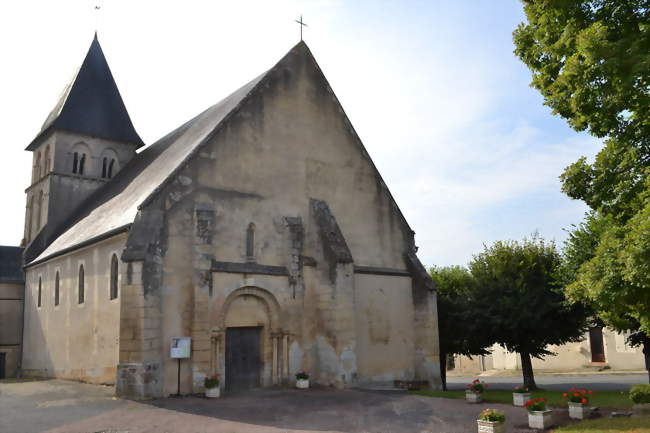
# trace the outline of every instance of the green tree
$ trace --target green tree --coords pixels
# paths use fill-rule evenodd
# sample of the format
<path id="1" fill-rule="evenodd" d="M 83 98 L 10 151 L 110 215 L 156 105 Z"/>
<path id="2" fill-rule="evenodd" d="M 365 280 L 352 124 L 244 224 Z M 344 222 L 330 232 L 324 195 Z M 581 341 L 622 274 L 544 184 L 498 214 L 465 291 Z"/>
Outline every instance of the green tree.
<path id="1" fill-rule="evenodd" d="M 583 158 L 566 168 L 561 177 L 563 190 L 569 197 L 585 201 L 600 221 L 593 256 L 579 265 L 573 276 L 573 281 L 567 281 L 569 295 L 572 299 L 590 303 L 608 326 L 621 331 L 635 322 L 647 340 L 650 335 L 650 0 L 523 0 L 527 20 L 514 31 L 515 53 L 533 72 L 532 86 L 540 91 L 547 105 L 578 131 L 586 131 L 604 140 L 605 145 L 592 164 Z"/>
<path id="2" fill-rule="evenodd" d="M 594 310 L 600 312 L 599 317 L 606 325 L 620 332 L 631 332 L 626 341 L 632 346 L 642 346 L 650 379 L 650 339 L 639 321 L 643 316 L 643 305 L 630 305 L 628 309 L 618 310 L 618 306 L 629 304 L 640 296 L 632 296 L 628 302 L 622 299 L 635 291 L 635 287 L 630 287 L 634 278 L 641 279 L 647 277 L 638 273 L 647 271 L 648 259 L 647 255 L 644 263 L 638 263 L 637 259 L 623 259 L 623 263 L 618 265 L 610 264 L 606 266 L 608 270 L 615 266 L 632 267 L 629 273 L 636 276 L 627 281 L 623 278 L 625 270 L 606 275 L 601 260 L 607 257 L 614 262 L 620 261 L 622 257 L 629 257 L 630 253 L 626 253 L 631 245 L 639 245 L 649 241 L 650 232 L 644 232 L 645 240 L 638 240 L 625 245 L 615 245 L 602 251 L 611 242 L 610 237 L 616 231 L 612 229 L 613 222 L 590 211 L 586 216 L 584 221 L 572 229 L 564 245 L 562 261 L 558 274 L 563 287 L 567 287 L 566 292 L 570 299 L 587 304 Z M 644 233 L 643 224 L 630 229 L 628 233 Z M 614 292 L 620 297 L 611 305 L 612 301 L 606 295 Z M 606 284 L 613 286 L 605 289 L 599 286 Z M 621 246 L 621 251 L 611 252 Z M 639 257 L 639 251 L 631 253 Z M 633 225 L 635 219 L 630 220 Z M 641 282 L 641 287 L 646 283 Z"/>
<path id="3" fill-rule="evenodd" d="M 510 351 L 520 353 L 524 385 L 536 389 L 531 357 L 541 358 L 554 354 L 546 348 L 550 345 L 558 345 L 582 340 L 587 327 L 587 315 L 581 304 L 569 305 L 558 285 L 557 275 L 560 264 L 560 256 L 554 244 L 546 242 L 536 234 L 532 238 L 521 241 L 499 241 L 490 246 L 485 246 L 483 252 L 474 256 L 469 265 L 470 270 L 477 284 L 477 300 L 482 307 L 478 309 L 479 319 L 482 323 L 489 323 L 490 330 L 494 333 L 494 341 Z"/>
<path id="4" fill-rule="evenodd" d="M 479 306 L 475 300 L 476 286 L 474 279 L 466 268 L 458 266 L 438 267 L 433 266 L 430 270 L 430 274 L 436 285 L 438 302 L 438 319 L 440 346 L 440 367 L 443 390 L 447 390 L 446 378 L 447 362 L 448 356 L 459 355 L 473 356 L 490 354 L 486 349 L 493 344 L 486 332 L 490 328 L 476 319 L 476 310 Z"/>

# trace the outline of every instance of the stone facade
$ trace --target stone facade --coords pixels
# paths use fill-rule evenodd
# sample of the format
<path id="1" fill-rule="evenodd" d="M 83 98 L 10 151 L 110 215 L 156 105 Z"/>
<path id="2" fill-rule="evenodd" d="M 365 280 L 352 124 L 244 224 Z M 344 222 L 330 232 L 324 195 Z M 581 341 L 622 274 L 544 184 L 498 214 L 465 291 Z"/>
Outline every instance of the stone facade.
<path id="1" fill-rule="evenodd" d="M 26 352 L 24 370 L 30 374 L 77 378 L 94 382 L 114 381 L 119 395 L 140 398 L 201 392 L 205 375 L 219 373 L 226 388 L 239 347 L 228 340 L 229 330 L 240 328 L 259 334 L 259 373 L 256 386 L 293 386 L 296 371 L 307 370 L 313 384 L 341 388 L 359 385 L 391 384 L 396 380 L 427 380 L 432 388 L 439 385 L 436 295 L 430 279 L 415 255 L 413 234 L 306 45 L 301 42 L 259 80 L 249 85 L 244 96 L 180 163 L 138 206 L 134 220 L 121 231 L 78 249 L 69 248 L 41 257 L 27 267 Z M 34 291 L 40 277 L 48 281 L 49 290 L 54 270 L 60 268 L 66 279 L 66 291 L 74 292 L 75 276 L 82 261 L 93 277 L 85 307 L 69 299 L 63 312 L 34 307 Z M 169 357 L 172 337 L 192 337 L 191 357 L 180 362 L 180 390 L 177 386 L 178 361 Z M 119 298 L 112 300 L 105 297 L 110 283 L 110 257 L 119 250 Z M 198 118 L 163 140 L 174 140 L 178 133 L 190 135 L 210 118 Z M 75 238 L 74 225 L 61 239 Z M 92 354 L 78 352 L 92 346 Z"/>

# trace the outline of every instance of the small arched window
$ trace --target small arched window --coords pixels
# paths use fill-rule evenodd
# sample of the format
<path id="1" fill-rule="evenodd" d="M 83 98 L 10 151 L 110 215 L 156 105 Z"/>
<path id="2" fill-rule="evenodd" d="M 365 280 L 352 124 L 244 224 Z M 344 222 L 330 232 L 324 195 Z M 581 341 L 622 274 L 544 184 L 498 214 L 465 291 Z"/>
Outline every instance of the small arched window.
<path id="1" fill-rule="evenodd" d="M 252 261 L 256 258 L 254 256 L 255 228 L 255 224 L 251 222 L 248 226 L 246 233 L 246 254 L 247 260 Z"/>
<path id="2" fill-rule="evenodd" d="M 84 173 L 84 169 L 86 157 L 86 153 L 82 153 L 79 160 L 79 167 L 78 174 L 83 175 Z"/>
<path id="3" fill-rule="evenodd" d="M 84 279 L 85 277 L 83 264 L 79 266 L 78 283 L 78 303 L 80 304 L 84 303 L 85 299 L 85 284 Z"/>
<path id="4" fill-rule="evenodd" d="M 74 152 L 73 157 L 73 164 L 72 171 L 74 174 L 78 173 L 79 159 L 79 154 L 78 152 Z"/>
<path id="5" fill-rule="evenodd" d="M 60 302 L 60 279 L 59 272 L 57 271 L 55 276 L 54 289 L 54 306 L 58 306 Z"/>
<path id="6" fill-rule="evenodd" d="M 33 217 L 34 205 L 34 198 L 32 195 L 29 200 L 29 205 L 27 213 L 28 213 L 27 218 L 27 242 L 31 241 L 32 226 L 33 220 L 32 222 Z"/>
<path id="7" fill-rule="evenodd" d="M 40 308 L 42 304 L 42 280 L 40 276 L 39 278 L 38 285 L 37 302 L 37 306 Z"/>
<path id="8" fill-rule="evenodd" d="M 104 178 L 108 177 L 107 176 L 107 159 L 105 156 L 102 161 L 102 173 L 101 177 Z"/>
<path id="9" fill-rule="evenodd" d="M 48 144 L 45 151 L 44 164 L 44 173 L 42 174 L 46 174 L 49 172 L 50 168 L 50 145 Z"/>
<path id="10" fill-rule="evenodd" d="M 37 154 L 36 161 L 34 169 L 34 173 L 35 177 L 34 181 L 38 181 L 40 179 L 41 175 L 41 154 L 39 151 Z"/>
<path id="11" fill-rule="evenodd" d="M 117 255 L 113 254 L 111 258 L 110 271 L 110 299 L 112 300 L 118 298 L 118 274 L 119 268 Z"/>
<path id="12" fill-rule="evenodd" d="M 113 173 L 113 169 L 115 161 L 114 159 L 111 159 L 109 164 L 108 169 L 107 177 L 110 179 L 112 178 Z"/>
<path id="13" fill-rule="evenodd" d="M 41 227 L 42 219 L 43 199 L 43 191 L 40 191 L 38 197 L 38 202 L 36 218 L 36 230 L 38 231 Z"/>

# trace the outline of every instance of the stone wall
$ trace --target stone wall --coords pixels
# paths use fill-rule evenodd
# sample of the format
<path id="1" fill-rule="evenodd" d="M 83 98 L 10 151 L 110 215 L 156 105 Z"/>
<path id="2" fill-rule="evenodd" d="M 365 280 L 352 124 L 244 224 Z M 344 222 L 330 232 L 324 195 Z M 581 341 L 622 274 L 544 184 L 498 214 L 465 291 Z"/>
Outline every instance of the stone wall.
<path id="1" fill-rule="evenodd" d="M 120 308 L 127 268 L 126 264 L 119 262 L 118 299 L 110 299 L 110 264 L 113 253 L 119 258 L 125 245 L 126 235 L 122 234 L 90 246 L 26 269 L 26 281 L 24 344 L 22 372 L 27 377 L 53 377 L 77 380 L 93 383 L 115 383 L 119 340 Z M 79 267 L 84 264 L 85 298 L 83 303 L 78 303 Z M 59 272 L 59 305 L 55 305 L 54 296 L 56 272 Z M 41 278 L 41 306 L 38 308 L 38 283 Z"/>

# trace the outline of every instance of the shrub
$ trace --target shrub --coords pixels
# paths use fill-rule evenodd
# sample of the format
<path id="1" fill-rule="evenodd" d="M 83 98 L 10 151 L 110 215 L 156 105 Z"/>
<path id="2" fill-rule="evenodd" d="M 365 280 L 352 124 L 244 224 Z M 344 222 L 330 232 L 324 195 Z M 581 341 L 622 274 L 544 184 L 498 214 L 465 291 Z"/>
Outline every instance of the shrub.
<path id="1" fill-rule="evenodd" d="M 299 380 L 307 380 L 309 379 L 309 375 L 307 372 L 303 371 L 299 371 L 299 372 L 295 374 L 296 379 Z"/>
<path id="2" fill-rule="evenodd" d="M 479 418 L 478 419 L 483 421 L 498 422 L 505 422 L 506 418 L 505 414 L 502 413 L 492 409 L 485 409 L 479 414 Z"/>
<path id="3" fill-rule="evenodd" d="M 630 399 L 635 403 L 638 404 L 650 403 L 650 384 L 638 384 L 640 385 L 635 385 L 630 389 L 629 394 Z"/>
<path id="4" fill-rule="evenodd" d="M 524 402 L 524 407 L 526 407 L 529 412 L 538 411 L 545 411 L 546 409 L 547 403 L 547 399 L 543 398 L 536 398 L 534 399 L 528 400 L 525 404 Z"/>
<path id="5" fill-rule="evenodd" d="M 487 388 L 487 384 L 478 380 L 478 378 L 471 382 L 473 383 L 467 384 L 467 390 L 472 392 L 475 393 L 481 393 Z"/>
<path id="6" fill-rule="evenodd" d="M 514 389 L 513 393 L 529 393 L 530 391 L 528 387 L 521 385 L 522 386 L 517 385 Z"/>
<path id="7" fill-rule="evenodd" d="M 215 388 L 219 386 L 219 374 L 215 374 L 211 376 L 206 376 L 204 380 L 204 387 L 207 388 Z"/>
<path id="8" fill-rule="evenodd" d="M 569 402 L 576 403 L 588 404 L 590 399 L 593 395 L 593 391 L 573 388 L 570 388 L 569 391 L 562 394 L 564 398 L 566 398 Z"/>

